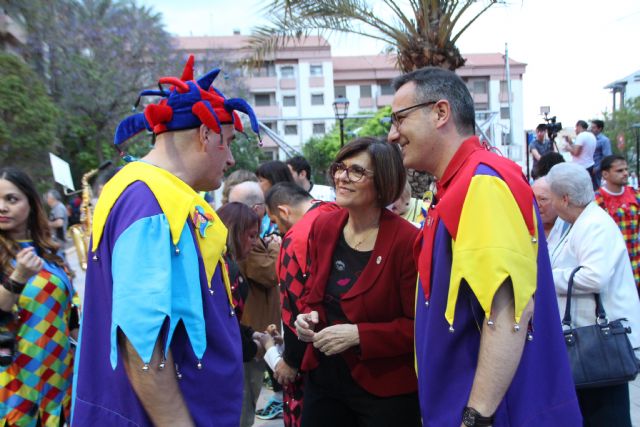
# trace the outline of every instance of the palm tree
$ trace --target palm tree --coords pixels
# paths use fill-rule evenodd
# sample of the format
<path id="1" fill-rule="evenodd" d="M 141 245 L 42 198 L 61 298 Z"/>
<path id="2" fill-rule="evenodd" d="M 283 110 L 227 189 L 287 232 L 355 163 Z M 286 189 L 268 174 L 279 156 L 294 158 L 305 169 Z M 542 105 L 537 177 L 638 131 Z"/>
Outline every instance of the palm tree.
<path id="1" fill-rule="evenodd" d="M 314 33 L 321 35 L 336 32 L 356 34 L 386 42 L 389 52 L 396 52 L 398 68 L 404 72 L 430 65 L 454 70 L 464 65 L 465 61 L 455 44 L 459 38 L 470 25 L 492 6 L 503 0 L 407 0 L 402 2 L 397 0 L 380 0 L 374 10 L 373 2 L 365 0 L 273 0 L 264 10 L 270 23 L 255 28 L 249 42 L 253 54 L 253 61 L 259 63 L 264 58 L 294 39 L 302 39 Z M 382 18 L 391 15 L 393 19 Z"/>
<path id="2" fill-rule="evenodd" d="M 404 73 L 426 66 L 435 66 L 454 70 L 464 65 L 465 61 L 455 44 L 463 33 L 484 13 L 496 3 L 504 3 L 504 0 L 377 0 L 374 11 L 373 1 L 363 0 L 273 0 L 264 10 L 270 24 L 255 28 L 248 42 L 253 54 L 250 62 L 254 65 L 260 64 L 265 58 L 294 40 L 300 40 L 314 33 L 320 35 L 336 32 L 355 34 L 382 41 L 387 44 L 387 52 L 396 54 L 397 67 Z M 408 169 L 408 177 L 415 197 L 422 197 L 435 179 L 428 174 Z"/>

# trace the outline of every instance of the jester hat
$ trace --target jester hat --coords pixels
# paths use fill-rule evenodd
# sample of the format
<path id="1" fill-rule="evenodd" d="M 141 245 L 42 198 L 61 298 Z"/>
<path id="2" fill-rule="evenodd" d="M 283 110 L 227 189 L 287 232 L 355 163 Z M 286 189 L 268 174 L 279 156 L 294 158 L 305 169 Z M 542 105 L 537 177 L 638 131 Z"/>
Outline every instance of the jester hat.
<path id="1" fill-rule="evenodd" d="M 181 77 L 163 77 L 158 80 L 159 90 L 144 90 L 140 92 L 138 102 L 142 96 L 158 96 L 162 98 L 158 103 L 147 105 L 143 113 L 138 113 L 124 119 L 117 127 L 114 139 L 116 147 L 146 129 L 156 135 L 169 131 L 175 131 L 195 128 L 203 124 L 220 135 L 222 124 L 233 124 L 236 131 L 243 132 L 243 125 L 237 113 L 237 110 L 248 115 L 253 132 L 260 137 L 258 121 L 252 107 L 244 100 L 239 98 L 227 99 L 222 92 L 211 85 L 221 70 L 215 68 L 195 81 L 193 75 L 194 56 L 190 54 Z M 171 85 L 168 90 L 161 85 Z"/>

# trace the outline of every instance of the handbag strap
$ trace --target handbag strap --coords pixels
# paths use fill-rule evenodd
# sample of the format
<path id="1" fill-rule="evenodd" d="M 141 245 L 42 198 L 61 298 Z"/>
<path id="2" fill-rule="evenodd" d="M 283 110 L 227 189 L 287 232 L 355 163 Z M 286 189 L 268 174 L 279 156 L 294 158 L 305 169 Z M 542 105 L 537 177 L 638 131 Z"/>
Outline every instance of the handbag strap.
<path id="1" fill-rule="evenodd" d="M 574 281 L 574 277 L 577 272 L 582 268 L 582 266 L 578 266 L 571 272 L 568 283 L 567 298 L 564 316 L 562 322 L 563 326 L 571 327 L 571 317 L 570 313 L 572 290 Z M 595 312 L 597 319 L 597 321 L 600 320 L 606 323 L 606 313 L 599 293 L 594 293 L 595 305 Z"/>

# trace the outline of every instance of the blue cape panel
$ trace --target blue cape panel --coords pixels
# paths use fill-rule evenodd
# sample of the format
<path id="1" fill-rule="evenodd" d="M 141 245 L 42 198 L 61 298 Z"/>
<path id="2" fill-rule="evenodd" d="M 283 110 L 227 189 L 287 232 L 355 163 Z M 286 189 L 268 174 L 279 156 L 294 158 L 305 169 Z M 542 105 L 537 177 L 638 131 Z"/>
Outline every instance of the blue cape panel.
<path id="1" fill-rule="evenodd" d="M 144 362 L 149 364 L 156 343 L 166 318 L 169 317 L 169 328 L 164 344 L 164 350 L 166 354 L 178 321 L 182 320 L 189 337 L 195 355 L 201 359 L 206 347 L 206 337 L 199 269 L 192 268 L 198 264 L 198 255 L 190 229 L 185 222 L 177 247 L 173 247 L 168 220 L 163 213 L 149 217 L 143 218 L 135 222 L 120 235 L 114 246 L 112 261 L 113 291 L 113 308 L 111 330 L 111 348 L 110 359 L 113 370 L 117 365 L 118 356 L 117 345 L 117 328 L 121 329 Z M 137 262 L 131 262 L 131 257 L 137 257 Z"/>

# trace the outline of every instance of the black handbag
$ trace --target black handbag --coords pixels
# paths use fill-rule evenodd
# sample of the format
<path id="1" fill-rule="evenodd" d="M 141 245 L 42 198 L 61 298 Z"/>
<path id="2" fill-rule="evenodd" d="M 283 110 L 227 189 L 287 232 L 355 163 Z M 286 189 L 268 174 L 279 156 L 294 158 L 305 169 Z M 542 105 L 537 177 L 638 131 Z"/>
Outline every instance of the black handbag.
<path id="1" fill-rule="evenodd" d="M 581 265 L 572 271 L 568 284 L 567 299 L 563 321 L 563 331 L 576 389 L 611 386 L 621 384 L 634 380 L 638 372 L 638 363 L 628 337 L 631 328 L 623 325 L 624 318 L 612 321 L 608 320 L 599 294 L 594 294 L 596 305 L 596 320 L 594 325 L 575 328 L 571 327 L 571 318 L 570 314 L 571 298 L 574 277 Z"/>

